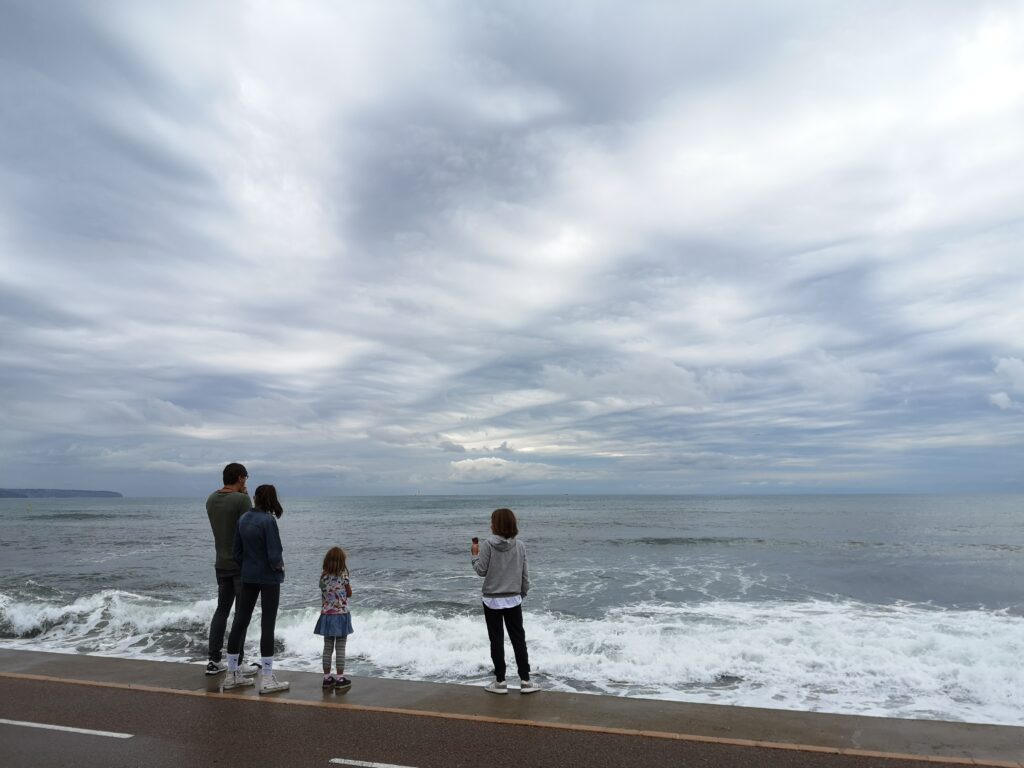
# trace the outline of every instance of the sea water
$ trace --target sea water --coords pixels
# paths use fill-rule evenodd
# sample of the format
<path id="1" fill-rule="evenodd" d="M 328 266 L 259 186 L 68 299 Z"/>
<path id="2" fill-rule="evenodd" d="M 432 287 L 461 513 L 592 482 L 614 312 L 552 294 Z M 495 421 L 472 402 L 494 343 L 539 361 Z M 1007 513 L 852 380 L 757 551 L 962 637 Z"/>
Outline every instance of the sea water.
<path id="1" fill-rule="evenodd" d="M 321 639 L 311 633 L 319 611 L 318 578 L 323 555 L 332 544 L 347 549 L 354 591 L 348 673 L 477 685 L 489 679 L 490 667 L 478 578 L 469 564 L 470 538 L 487 536 L 490 510 L 509 505 L 518 515 L 533 585 L 523 610 L 534 677 L 547 689 L 787 709 L 1020 725 L 1024 716 L 1024 496 L 634 496 L 392 497 L 293 499 L 284 494 L 281 527 L 287 569 L 277 627 L 277 662 L 282 669 L 320 671 Z M 0 499 L 0 647 L 203 663 L 215 598 L 214 551 L 202 498 L 192 499 Z M 259 609 L 249 630 L 249 655 L 257 656 Z"/>

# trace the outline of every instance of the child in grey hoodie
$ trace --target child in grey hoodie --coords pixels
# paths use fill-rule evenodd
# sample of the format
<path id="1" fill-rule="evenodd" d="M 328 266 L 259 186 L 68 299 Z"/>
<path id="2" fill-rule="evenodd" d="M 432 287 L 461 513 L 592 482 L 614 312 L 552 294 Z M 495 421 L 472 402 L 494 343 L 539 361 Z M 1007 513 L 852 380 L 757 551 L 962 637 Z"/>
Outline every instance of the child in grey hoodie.
<path id="1" fill-rule="evenodd" d="M 491 514 L 491 535 L 481 544 L 474 538 L 471 548 L 471 559 L 475 572 L 484 578 L 482 601 L 496 680 L 484 689 L 494 694 L 507 694 L 508 690 L 505 680 L 506 667 L 504 655 L 504 629 L 507 629 L 516 660 L 518 674 L 521 681 L 520 692 L 526 694 L 540 690 L 530 679 L 530 668 L 522 617 L 521 605 L 530 588 L 525 546 L 517 539 L 518 531 L 516 517 L 510 509 L 500 507 Z"/>

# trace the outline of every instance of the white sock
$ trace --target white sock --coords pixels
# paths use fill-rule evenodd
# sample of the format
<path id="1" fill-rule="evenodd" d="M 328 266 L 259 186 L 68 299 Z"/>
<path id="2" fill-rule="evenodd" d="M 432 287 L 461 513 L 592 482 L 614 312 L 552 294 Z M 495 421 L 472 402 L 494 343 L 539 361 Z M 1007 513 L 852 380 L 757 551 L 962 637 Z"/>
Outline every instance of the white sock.
<path id="1" fill-rule="evenodd" d="M 228 670 L 230 672 L 235 672 L 238 668 L 239 654 L 232 654 L 227 654 Z"/>
<path id="2" fill-rule="evenodd" d="M 262 673 L 265 677 L 273 675 L 273 657 L 261 657 L 262 667 Z"/>

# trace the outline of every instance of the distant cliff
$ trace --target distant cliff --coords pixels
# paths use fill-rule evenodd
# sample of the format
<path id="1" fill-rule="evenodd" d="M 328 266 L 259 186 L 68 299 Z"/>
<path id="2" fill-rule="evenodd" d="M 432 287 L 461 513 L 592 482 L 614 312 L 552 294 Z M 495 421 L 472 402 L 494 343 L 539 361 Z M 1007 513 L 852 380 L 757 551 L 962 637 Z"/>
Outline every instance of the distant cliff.
<path id="1" fill-rule="evenodd" d="M 0 498 L 123 498 L 123 494 L 117 492 L 105 491 L 48 489 L 0 489 Z"/>

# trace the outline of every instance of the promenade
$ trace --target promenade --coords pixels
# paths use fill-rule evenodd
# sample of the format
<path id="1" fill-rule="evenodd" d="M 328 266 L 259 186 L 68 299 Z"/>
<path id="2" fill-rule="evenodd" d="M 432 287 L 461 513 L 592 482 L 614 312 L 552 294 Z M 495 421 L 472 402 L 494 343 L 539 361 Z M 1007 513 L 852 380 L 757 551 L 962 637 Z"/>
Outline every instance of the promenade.
<path id="1" fill-rule="evenodd" d="M 204 677 L 202 666 L 0 649 L 0 763 L 6 768 L 46 766 L 219 766 L 240 768 L 347 765 L 368 768 L 450 768 L 454 766 L 693 766 L 834 766 L 844 768 L 932 766 L 942 764 L 1024 767 L 1024 728 L 1001 726 L 834 715 L 561 693 L 545 691 L 532 696 L 493 696 L 476 687 L 355 677 L 348 694 L 322 691 L 319 674 L 279 671 L 279 678 L 291 681 L 291 691 L 261 698 L 252 688 L 223 693 L 218 689 L 222 677 Z"/>

